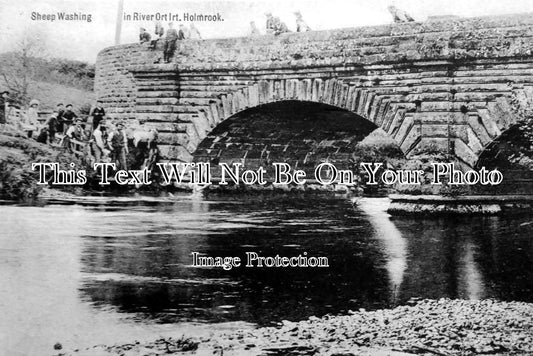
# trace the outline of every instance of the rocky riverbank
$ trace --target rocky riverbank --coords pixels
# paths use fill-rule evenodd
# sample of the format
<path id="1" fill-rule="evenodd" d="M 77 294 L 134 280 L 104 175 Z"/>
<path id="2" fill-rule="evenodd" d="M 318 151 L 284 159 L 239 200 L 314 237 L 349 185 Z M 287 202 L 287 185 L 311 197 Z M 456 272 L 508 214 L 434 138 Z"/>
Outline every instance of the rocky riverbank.
<path id="1" fill-rule="evenodd" d="M 276 327 L 267 327 L 250 330 L 240 330 L 201 337 L 197 336 L 160 339 L 149 343 L 135 343 L 109 346 L 100 345 L 91 348 L 68 353 L 56 353 L 56 355 L 158 355 L 170 354 L 221 355 L 390 355 L 526 355 L 533 355 L 533 303 L 505 302 L 491 300 L 475 301 L 441 299 L 437 300 L 423 300 L 391 309 L 371 311 L 360 310 L 339 316 L 312 317 L 300 322 L 283 321 Z"/>

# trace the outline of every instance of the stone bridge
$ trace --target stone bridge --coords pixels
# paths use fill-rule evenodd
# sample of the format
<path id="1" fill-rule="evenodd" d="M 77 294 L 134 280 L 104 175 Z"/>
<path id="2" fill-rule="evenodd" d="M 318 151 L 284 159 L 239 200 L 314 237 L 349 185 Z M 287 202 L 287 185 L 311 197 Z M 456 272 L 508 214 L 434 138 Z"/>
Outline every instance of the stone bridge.
<path id="1" fill-rule="evenodd" d="M 398 145 L 407 157 L 430 150 L 452 154 L 465 166 L 474 166 L 482 152 L 503 133 L 531 113 L 533 97 L 533 15 L 521 15 L 465 19 L 451 18 L 435 19 L 424 22 L 242 38 L 203 40 L 187 40 L 180 42 L 172 63 L 162 63 L 161 42 L 155 51 L 142 44 L 127 44 L 104 49 L 98 54 L 95 87 L 97 96 L 112 118 L 144 121 L 160 130 L 159 147 L 163 160 L 192 161 L 200 156 L 212 159 L 255 159 L 260 161 L 291 158 L 309 162 L 327 158 L 345 159 L 354 145 L 375 128 L 382 128 Z"/>

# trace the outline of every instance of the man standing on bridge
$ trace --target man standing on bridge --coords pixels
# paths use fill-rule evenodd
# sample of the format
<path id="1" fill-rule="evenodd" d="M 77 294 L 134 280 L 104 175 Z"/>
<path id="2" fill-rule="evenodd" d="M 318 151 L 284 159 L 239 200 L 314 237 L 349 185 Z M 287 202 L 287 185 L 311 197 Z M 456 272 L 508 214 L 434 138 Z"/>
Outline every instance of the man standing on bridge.
<path id="1" fill-rule="evenodd" d="M 311 31 L 311 29 L 306 23 L 303 19 L 303 17 L 299 10 L 293 13 L 295 14 L 296 20 L 297 32 L 304 32 Z"/>
<path id="2" fill-rule="evenodd" d="M 169 63 L 174 55 L 174 53 L 176 49 L 176 42 L 178 39 L 181 40 L 183 39 L 183 34 L 184 33 L 180 32 L 181 36 L 181 39 L 177 31 L 173 27 L 173 23 L 169 23 L 169 28 L 167 29 L 166 36 L 164 44 L 164 61 L 165 63 Z"/>

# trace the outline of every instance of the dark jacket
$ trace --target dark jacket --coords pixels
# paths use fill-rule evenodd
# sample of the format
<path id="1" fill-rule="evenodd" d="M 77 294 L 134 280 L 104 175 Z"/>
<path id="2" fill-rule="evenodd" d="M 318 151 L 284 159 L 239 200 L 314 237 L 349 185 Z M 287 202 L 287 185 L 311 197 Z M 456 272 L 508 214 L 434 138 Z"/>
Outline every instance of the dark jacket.
<path id="1" fill-rule="evenodd" d="M 69 111 L 65 111 L 62 116 L 62 121 L 68 125 L 70 125 L 77 116 L 73 111 L 67 112 Z"/>
<path id="2" fill-rule="evenodd" d="M 59 127 L 59 121 L 57 117 L 52 116 L 48 119 L 47 123 L 49 132 L 57 132 Z"/>
<path id="3" fill-rule="evenodd" d="M 148 42 L 151 40 L 151 37 L 149 33 L 147 32 L 140 33 L 139 38 L 139 39 L 141 43 Z"/>
<path id="4" fill-rule="evenodd" d="M 120 150 L 125 147 L 124 144 L 125 139 L 124 132 L 118 131 L 114 132 L 111 141 L 111 145 L 113 149 L 113 150 L 117 151 Z"/>

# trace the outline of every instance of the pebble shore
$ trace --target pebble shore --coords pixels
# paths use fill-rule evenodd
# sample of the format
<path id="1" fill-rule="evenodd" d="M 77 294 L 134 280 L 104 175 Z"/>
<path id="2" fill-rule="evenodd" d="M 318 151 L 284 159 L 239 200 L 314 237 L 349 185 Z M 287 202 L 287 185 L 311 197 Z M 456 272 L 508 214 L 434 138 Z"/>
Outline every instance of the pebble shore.
<path id="1" fill-rule="evenodd" d="M 500 355 L 533 355 L 533 303 L 513 302 L 504 302 L 492 300 L 475 301 L 441 299 L 437 300 L 422 300 L 392 309 L 369 311 L 362 309 L 338 316 L 327 315 L 321 318 L 314 317 L 298 322 L 283 321 L 276 327 L 267 327 L 250 330 L 240 330 L 196 338 L 192 334 L 190 339 L 178 338 L 161 339 L 149 344 L 138 343 L 101 347 L 99 351 L 109 355 L 147 355 L 180 354 L 208 355 L 333 355 L 339 356 L 360 355 Z M 98 350 L 94 353 L 77 352 L 74 354 L 98 354 Z"/>

